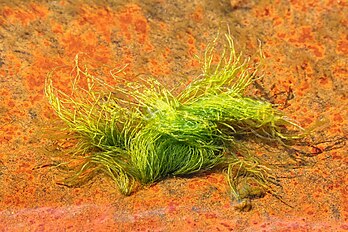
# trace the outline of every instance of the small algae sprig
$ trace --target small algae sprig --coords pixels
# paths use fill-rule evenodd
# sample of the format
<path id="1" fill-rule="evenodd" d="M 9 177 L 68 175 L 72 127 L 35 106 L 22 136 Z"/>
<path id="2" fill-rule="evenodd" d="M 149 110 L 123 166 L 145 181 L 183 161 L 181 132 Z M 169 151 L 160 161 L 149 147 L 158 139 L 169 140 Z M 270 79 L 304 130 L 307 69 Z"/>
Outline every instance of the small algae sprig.
<path id="1" fill-rule="evenodd" d="M 247 88 L 255 79 L 258 65 L 251 66 L 249 59 L 243 59 L 242 54 L 235 51 L 233 41 L 229 35 L 225 35 L 226 44 L 217 59 L 216 52 L 219 36 L 207 46 L 202 61 L 202 74 L 194 80 L 179 93 L 175 94 L 152 77 L 129 80 L 117 74 L 123 70 L 110 72 L 113 84 L 89 73 L 87 67 L 81 68 L 76 55 L 72 92 L 68 94 L 53 86 L 53 72 L 49 74 L 46 83 L 45 92 L 50 104 L 66 125 L 65 129 L 73 134 L 78 142 L 71 158 L 82 157 L 81 165 L 77 173 L 68 179 L 68 183 L 75 183 L 87 176 L 99 171 L 107 173 L 115 182 L 122 193 L 128 196 L 138 186 L 147 185 L 171 176 L 181 176 L 209 170 L 215 167 L 221 167 L 226 173 L 233 197 L 246 205 L 246 200 L 268 192 L 276 195 L 273 186 L 278 184 L 270 167 L 266 165 L 247 148 L 238 141 L 239 137 L 255 136 L 265 141 L 272 141 L 284 144 L 285 141 L 299 138 L 300 127 L 270 103 L 249 97 L 245 93 Z"/>

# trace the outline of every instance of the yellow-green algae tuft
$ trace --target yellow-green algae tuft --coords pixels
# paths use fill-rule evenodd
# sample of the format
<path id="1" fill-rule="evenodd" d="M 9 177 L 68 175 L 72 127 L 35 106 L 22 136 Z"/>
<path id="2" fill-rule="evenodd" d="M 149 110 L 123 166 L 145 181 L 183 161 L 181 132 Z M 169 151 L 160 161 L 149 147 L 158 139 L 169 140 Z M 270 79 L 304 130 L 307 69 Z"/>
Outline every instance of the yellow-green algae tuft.
<path id="1" fill-rule="evenodd" d="M 261 196 L 268 192 L 277 196 L 275 188 L 279 183 L 270 166 L 264 163 L 240 142 L 238 138 L 253 136 L 266 143 L 270 141 L 284 145 L 303 136 L 303 129 L 268 102 L 247 96 L 246 89 L 256 79 L 258 64 L 251 64 L 248 59 L 243 59 L 243 55 L 235 51 L 233 41 L 229 35 L 224 35 L 225 45 L 218 57 L 218 62 L 214 62 L 219 36 L 207 47 L 201 62 L 203 73 L 176 95 L 152 77 L 140 78 L 131 81 L 118 75 L 122 70 L 111 70 L 113 84 L 90 74 L 86 67 L 81 68 L 76 55 L 72 92 L 68 94 L 54 87 L 52 71 L 46 81 L 45 92 L 50 104 L 65 124 L 64 129 L 73 135 L 78 142 L 70 158 L 82 157 L 82 163 L 76 174 L 65 180 L 67 185 L 75 184 L 98 171 L 106 172 L 115 182 L 122 193 L 128 195 L 132 193 L 136 186 L 147 185 L 171 176 L 180 176 L 210 170 L 216 166 L 226 171 L 227 180 L 234 198 L 241 203 L 239 207 L 242 211 L 250 209 L 250 199 Z"/>

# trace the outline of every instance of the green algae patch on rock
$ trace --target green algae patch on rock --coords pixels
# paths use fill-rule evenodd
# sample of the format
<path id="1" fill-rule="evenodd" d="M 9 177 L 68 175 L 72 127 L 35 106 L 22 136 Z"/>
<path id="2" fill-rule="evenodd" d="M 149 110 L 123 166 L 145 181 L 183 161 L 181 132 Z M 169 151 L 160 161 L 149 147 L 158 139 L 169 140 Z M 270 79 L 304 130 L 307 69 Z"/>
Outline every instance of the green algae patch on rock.
<path id="1" fill-rule="evenodd" d="M 78 171 L 66 180 L 65 184 L 73 185 L 82 181 L 100 171 L 108 174 L 115 182 L 122 193 L 129 196 L 137 187 L 151 184 L 171 176 L 182 176 L 210 170 L 216 167 L 226 171 L 228 181 L 233 197 L 243 205 L 242 210 L 250 209 L 249 200 L 268 192 L 277 196 L 274 186 L 278 186 L 277 177 L 272 174 L 272 169 L 252 153 L 238 138 L 254 136 L 265 142 L 273 141 L 287 147 L 289 143 L 301 138 L 306 134 L 301 127 L 270 103 L 247 95 L 246 91 L 249 85 L 255 81 L 259 64 L 251 64 L 250 59 L 235 51 L 232 38 L 227 33 L 223 38 L 224 43 L 220 42 L 222 36 L 218 36 L 207 47 L 201 60 L 202 74 L 188 85 L 183 87 L 179 93 L 169 90 L 153 77 L 138 77 L 133 80 L 122 74 L 124 68 L 110 71 L 110 81 L 91 74 L 87 66 L 81 67 L 78 54 L 76 57 L 70 94 L 63 92 L 54 86 L 54 72 L 50 72 L 46 80 L 45 92 L 50 104 L 60 119 L 66 123 L 62 130 L 69 132 L 78 141 L 71 154 L 71 159 L 81 161 Z"/>

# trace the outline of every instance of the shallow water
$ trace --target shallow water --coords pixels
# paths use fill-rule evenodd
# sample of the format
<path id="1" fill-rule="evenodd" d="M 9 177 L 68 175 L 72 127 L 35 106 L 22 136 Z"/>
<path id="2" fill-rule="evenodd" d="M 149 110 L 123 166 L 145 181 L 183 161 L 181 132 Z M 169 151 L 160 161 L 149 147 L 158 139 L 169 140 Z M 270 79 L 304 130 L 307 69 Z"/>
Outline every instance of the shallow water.
<path id="1" fill-rule="evenodd" d="M 348 5 L 343 1 L 229 1 L 135 1 L 131 3 L 117 2 L 91 1 L 72 3 L 68 1 L 33 1 L 26 3 L 10 1 L 0 3 L 0 220 L 0 231 L 102 231 L 116 229 L 123 231 L 262 231 L 348 231 L 347 160 L 344 136 L 348 134 L 347 119 L 348 49 L 347 26 Z M 121 67 L 125 64 L 129 64 L 126 70 L 130 77 L 142 73 L 154 76 L 169 87 L 188 82 L 201 71 L 194 54 L 199 54 L 214 37 L 219 29 L 228 26 L 238 49 L 248 56 L 258 52 L 259 40 L 266 58 L 263 66 L 264 77 L 251 92 L 279 105 L 284 112 L 305 127 L 309 127 L 322 119 L 327 123 L 313 134 L 315 142 L 323 141 L 315 147 L 323 152 L 314 157 L 316 164 L 291 171 L 292 178 L 283 179 L 283 200 L 294 207 L 288 206 L 270 195 L 253 201 L 253 209 L 246 213 L 236 212 L 223 173 L 217 172 L 186 178 L 172 178 L 140 190 L 129 197 L 120 194 L 110 179 L 101 174 L 79 188 L 69 188 L 56 184 L 60 179 L 60 170 L 48 166 L 59 157 L 63 157 L 73 142 L 65 140 L 54 141 L 42 135 L 42 128 L 49 126 L 56 117 L 44 96 L 44 83 L 46 74 L 54 68 L 66 65 L 72 66 L 77 53 L 86 54 L 83 60 L 97 66 Z M 71 77 L 62 71 L 57 81 L 62 89 L 68 89 Z"/>

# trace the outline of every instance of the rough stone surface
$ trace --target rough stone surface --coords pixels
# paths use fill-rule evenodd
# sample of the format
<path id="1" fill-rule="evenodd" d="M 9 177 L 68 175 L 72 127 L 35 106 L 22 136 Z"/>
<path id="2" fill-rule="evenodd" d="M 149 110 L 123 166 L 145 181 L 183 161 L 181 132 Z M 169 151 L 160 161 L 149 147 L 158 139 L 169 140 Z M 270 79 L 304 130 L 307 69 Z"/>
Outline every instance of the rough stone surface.
<path id="1" fill-rule="evenodd" d="M 299 1 L 295 0 L 235 0 L 203 1 L 163 0 L 105 1 L 11 1 L 2 0 L 0 4 L 0 231 L 348 231 L 348 199 L 347 150 L 344 144 L 344 138 L 348 133 L 348 19 L 348 5 L 346 1 L 318 0 Z M 141 190 L 128 197 L 122 196 L 109 178 L 101 175 L 79 188 L 69 188 L 55 184 L 59 179 L 59 170 L 46 166 L 59 156 L 63 156 L 69 141 L 55 142 L 42 135 L 42 128 L 57 118 L 45 99 L 43 88 L 47 73 L 56 67 L 71 66 L 77 53 L 96 67 L 120 67 L 125 64 L 129 64 L 126 70 L 130 76 L 142 73 L 155 76 L 169 87 L 184 83 L 199 73 L 199 64 L 193 56 L 200 53 L 217 32 L 228 24 L 238 49 L 248 55 L 256 54 L 260 40 L 266 57 L 264 68 L 264 76 L 256 93 L 272 102 L 283 105 L 283 110 L 306 128 L 321 120 L 325 122 L 324 127 L 314 135 L 324 142 L 316 147 L 324 151 L 316 156 L 314 165 L 292 171 L 294 178 L 283 180 L 284 200 L 294 207 L 292 208 L 269 195 L 254 202 L 254 207 L 250 212 L 242 213 L 234 209 L 223 174 L 218 172 L 187 178 L 172 178 Z M 57 81 L 63 89 L 67 89 L 70 81 L 69 72 L 61 75 Z M 293 95 L 292 99 L 287 99 L 283 93 L 291 91 Z"/>

